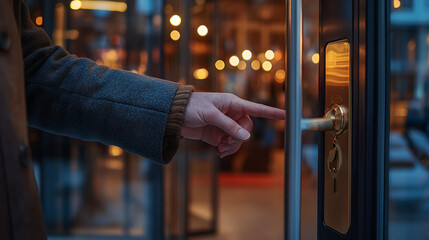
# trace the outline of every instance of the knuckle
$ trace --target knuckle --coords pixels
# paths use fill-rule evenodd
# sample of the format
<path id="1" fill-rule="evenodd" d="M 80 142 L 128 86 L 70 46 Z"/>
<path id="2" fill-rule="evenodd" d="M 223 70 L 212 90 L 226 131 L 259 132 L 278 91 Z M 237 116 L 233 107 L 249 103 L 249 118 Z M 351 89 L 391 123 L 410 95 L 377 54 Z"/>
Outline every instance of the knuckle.
<path id="1" fill-rule="evenodd" d="M 237 133 L 239 133 L 237 132 L 241 129 L 240 128 L 233 120 L 229 120 L 227 124 L 227 127 Z"/>

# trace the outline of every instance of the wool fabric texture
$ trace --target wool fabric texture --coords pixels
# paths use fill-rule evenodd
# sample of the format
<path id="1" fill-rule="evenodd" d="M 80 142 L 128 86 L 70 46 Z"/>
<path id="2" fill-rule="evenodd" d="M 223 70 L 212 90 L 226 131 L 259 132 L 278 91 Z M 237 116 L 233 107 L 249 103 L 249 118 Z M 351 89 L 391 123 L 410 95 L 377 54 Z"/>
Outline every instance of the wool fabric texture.
<path id="1" fill-rule="evenodd" d="M 25 69 L 25 87 L 26 93 L 28 122 L 29 126 L 52 133 L 88 141 L 95 141 L 110 145 L 116 145 L 130 152 L 135 153 L 160 163 L 166 163 L 171 159 L 177 149 L 180 133 L 177 129 L 184 117 L 183 109 L 186 108 L 186 98 L 190 97 L 186 87 L 175 95 L 180 86 L 176 83 L 101 66 L 86 58 L 79 58 L 70 54 L 61 47 L 53 45 L 44 30 L 37 27 L 31 22 L 27 6 L 22 3 L 21 20 L 21 36 Z M 165 132 L 168 131 L 168 146 L 172 146 L 173 150 L 163 145 Z M 172 120 L 168 120 L 172 104 L 178 106 L 172 108 Z M 171 127 L 167 127 L 167 122 L 171 122 Z M 172 103 L 176 98 L 177 104 Z"/>
<path id="2" fill-rule="evenodd" d="M 172 105 L 170 109 L 165 131 L 164 135 L 163 156 L 164 163 L 168 163 L 172 159 L 174 155 L 177 151 L 181 138 L 181 127 L 182 127 L 187 106 L 191 95 L 194 90 L 193 86 L 184 86 L 179 88 L 174 98 Z"/>

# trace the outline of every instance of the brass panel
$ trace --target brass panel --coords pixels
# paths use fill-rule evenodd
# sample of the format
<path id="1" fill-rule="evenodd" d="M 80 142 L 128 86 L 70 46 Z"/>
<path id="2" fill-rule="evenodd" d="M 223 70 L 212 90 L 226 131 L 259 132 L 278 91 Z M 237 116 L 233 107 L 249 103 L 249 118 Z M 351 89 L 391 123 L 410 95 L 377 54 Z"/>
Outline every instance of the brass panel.
<path id="1" fill-rule="evenodd" d="M 351 108 L 351 89 L 350 85 L 351 73 L 351 57 L 350 46 L 348 42 L 344 40 L 330 43 L 326 46 L 325 83 L 325 103 L 326 109 L 330 109 L 334 104 L 345 106 L 348 110 L 348 129 L 337 136 L 332 132 L 325 132 L 325 152 L 324 171 L 325 175 L 324 180 L 324 220 L 326 225 L 338 232 L 343 234 L 347 233 L 350 226 L 350 212 L 351 166 Z"/>

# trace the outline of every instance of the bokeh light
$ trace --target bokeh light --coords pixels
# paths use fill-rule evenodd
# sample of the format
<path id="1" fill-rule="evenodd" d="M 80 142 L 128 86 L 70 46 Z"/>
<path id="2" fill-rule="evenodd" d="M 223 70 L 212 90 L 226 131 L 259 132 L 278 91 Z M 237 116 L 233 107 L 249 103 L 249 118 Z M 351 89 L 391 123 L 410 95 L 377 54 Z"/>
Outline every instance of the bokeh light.
<path id="1" fill-rule="evenodd" d="M 181 20 L 180 16 L 176 15 L 173 15 L 170 19 L 170 21 L 171 25 L 175 26 L 179 26 L 181 24 Z"/>
<path id="2" fill-rule="evenodd" d="M 216 69 L 221 70 L 223 70 L 225 68 L 225 64 L 224 61 L 220 60 L 216 61 L 215 65 Z"/>
<path id="3" fill-rule="evenodd" d="M 194 78 L 197 79 L 201 80 L 206 79 L 209 75 L 209 74 L 208 70 L 204 68 L 199 68 L 201 69 L 196 69 L 193 73 Z"/>
<path id="4" fill-rule="evenodd" d="M 285 79 L 286 75 L 286 72 L 284 70 L 280 69 L 281 70 L 277 70 L 275 74 L 275 79 L 277 83 L 283 83 Z"/>
<path id="5" fill-rule="evenodd" d="M 274 59 L 275 55 L 273 51 L 271 50 L 267 50 L 265 53 L 265 58 L 269 60 L 270 60 Z"/>
<path id="6" fill-rule="evenodd" d="M 123 151 L 121 148 L 116 146 L 111 145 L 108 147 L 108 151 L 110 155 L 114 157 L 118 157 L 118 156 L 122 155 Z"/>
<path id="7" fill-rule="evenodd" d="M 245 70 L 247 66 L 246 67 L 246 62 L 242 60 L 240 61 L 239 62 L 239 63 L 237 67 L 239 70 Z"/>
<path id="8" fill-rule="evenodd" d="M 262 67 L 264 70 L 268 72 L 269 71 L 272 69 L 272 65 L 271 62 L 267 61 L 265 61 L 264 63 L 263 61 Z"/>
<path id="9" fill-rule="evenodd" d="M 275 57 L 274 59 L 278 61 L 282 59 L 283 55 L 282 51 L 278 49 L 277 51 L 276 49 L 275 53 L 274 51 Z"/>
<path id="10" fill-rule="evenodd" d="M 242 52 L 242 56 L 244 60 L 250 60 L 252 57 L 252 52 L 249 50 L 245 50 Z"/>
<path id="11" fill-rule="evenodd" d="M 229 62 L 231 65 L 231 66 L 235 66 L 234 67 L 238 65 L 239 63 L 239 58 L 236 56 L 234 55 L 230 57 Z"/>
<path id="12" fill-rule="evenodd" d="M 73 10 L 77 10 L 81 8 L 82 4 L 80 0 L 74 0 L 70 2 L 70 8 Z"/>
<path id="13" fill-rule="evenodd" d="M 38 16 L 35 20 L 36 25 L 41 26 L 43 23 L 43 17 L 42 16 Z"/>
<path id="14" fill-rule="evenodd" d="M 200 25 L 197 30 L 197 33 L 201 36 L 206 36 L 208 33 L 208 28 L 204 25 Z"/>
<path id="15" fill-rule="evenodd" d="M 401 5 L 401 1 L 399 0 L 394 0 L 393 4 L 394 8 L 399 8 Z"/>
<path id="16" fill-rule="evenodd" d="M 316 53 L 312 55 L 312 61 L 314 64 L 318 64 L 320 59 L 319 53 Z"/>
<path id="17" fill-rule="evenodd" d="M 175 41 L 178 41 L 180 38 L 180 32 L 176 30 L 173 30 L 170 34 L 171 39 Z"/>
<path id="18" fill-rule="evenodd" d="M 260 69 L 261 66 L 260 61 L 256 60 L 255 60 L 253 61 L 252 61 L 251 65 L 252 69 L 256 71 Z"/>

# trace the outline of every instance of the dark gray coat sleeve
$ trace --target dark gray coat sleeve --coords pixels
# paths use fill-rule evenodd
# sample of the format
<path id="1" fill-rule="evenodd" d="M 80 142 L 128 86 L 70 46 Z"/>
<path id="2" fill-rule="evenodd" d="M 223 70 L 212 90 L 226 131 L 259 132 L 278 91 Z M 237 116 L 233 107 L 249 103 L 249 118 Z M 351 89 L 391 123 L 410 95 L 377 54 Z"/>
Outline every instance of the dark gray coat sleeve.
<path id="1" fill-rule="evenodd" d="M 119 146 L 130 152 L 138 154 L 156 161 L 162 162 L 162 146 L 165 127 L 170 107 L 178 87 L 175 83 L 135 74 L 130 72 L 110 69 L 99 65 L 88 59 L 73 56 L 60 47 L 52 45 L 50 39 L 42 29 L 35 26 L 30 20 L 27 6 L 23 4 L 21 15 L 22 44 L 25 68 L 25 78 L 28 120 L 29 126 L 56 134 L 89 141 L 96 141 L 106 144 Z"/>

